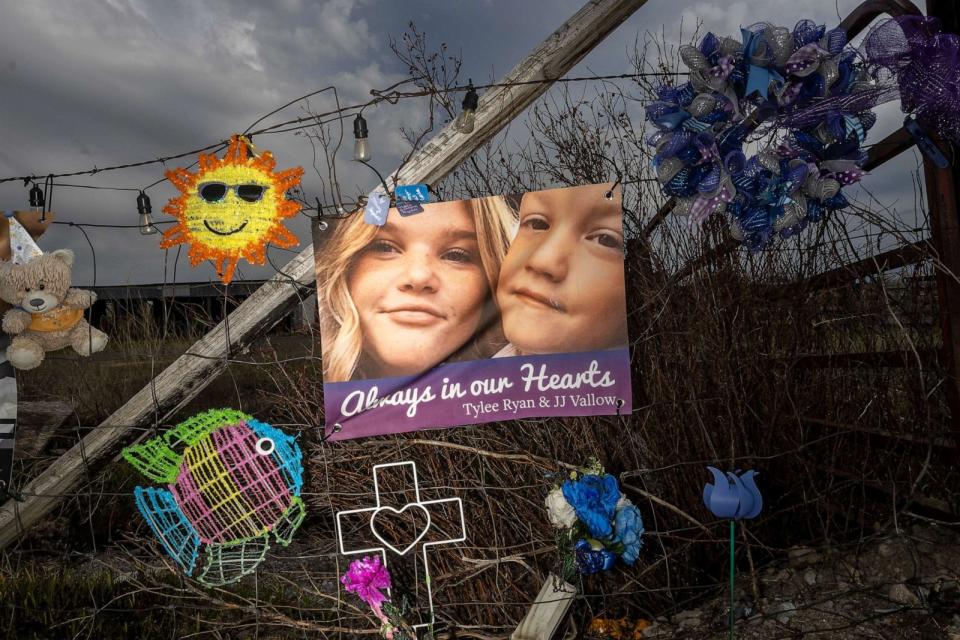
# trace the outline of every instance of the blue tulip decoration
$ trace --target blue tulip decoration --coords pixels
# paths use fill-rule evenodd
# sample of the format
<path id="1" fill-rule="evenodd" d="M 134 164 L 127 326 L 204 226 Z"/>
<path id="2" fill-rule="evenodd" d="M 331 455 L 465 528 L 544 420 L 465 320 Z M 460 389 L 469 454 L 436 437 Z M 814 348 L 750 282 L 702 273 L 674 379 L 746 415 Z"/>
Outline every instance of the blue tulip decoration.
<path id="1" fill-rule="evenodd" d="M 749 470 L 739 475 L 733 472 L 724 473 L 713 467 L 706 467 L 714 477 L 715 483 L 704 485 L 703 496 L 704 502 L 708 509 L 718 518 L 731 519 L 753 519 L 761 512 L 763 504 L 761 495 L 754 479 L 756 475 L 755 471 Z"/>
<path id="2" fill-rule="evenodd" d="M 752 469 L 742 473 L 736 472 L 724 473 L 713 467 L 706 467 L 714 478 L 714 484 L 707 483 L 703 490 L 703 500 L 708 509 L 718 518 L 729 519 L 729 537 L 730 561 L 729 584 L 730 593 L 729 620 L 729 636 L 732 640 L 734 629 L 734 605 L 735 521 L 741 519 L 753 519 L 761 512 L 763 505 L 762 497 L 754 479 L 757 474 Z"/>

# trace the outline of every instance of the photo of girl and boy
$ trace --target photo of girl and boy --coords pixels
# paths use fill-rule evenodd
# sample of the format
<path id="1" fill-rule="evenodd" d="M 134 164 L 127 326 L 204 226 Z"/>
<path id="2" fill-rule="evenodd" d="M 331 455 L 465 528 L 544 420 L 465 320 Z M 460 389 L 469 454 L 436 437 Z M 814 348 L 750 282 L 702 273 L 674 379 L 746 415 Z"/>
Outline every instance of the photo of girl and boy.
<path id="1" fill-rule="evenodd" d="M 627 346 L 627 335 L 623 259 L 623 237 L 620 187 L 608 183 L 524 193 L 517 206 L 503 196 L 423 204 L 423 212 L 405 217 L 392 207 L 383 226 L 367 225 L 359 214 L 344 220 L 333 230 L 315 234 L 316 267 L 324 382 L 329 383 L 418 375 L 442 364 L 482 359 L 607 350 Z"/>

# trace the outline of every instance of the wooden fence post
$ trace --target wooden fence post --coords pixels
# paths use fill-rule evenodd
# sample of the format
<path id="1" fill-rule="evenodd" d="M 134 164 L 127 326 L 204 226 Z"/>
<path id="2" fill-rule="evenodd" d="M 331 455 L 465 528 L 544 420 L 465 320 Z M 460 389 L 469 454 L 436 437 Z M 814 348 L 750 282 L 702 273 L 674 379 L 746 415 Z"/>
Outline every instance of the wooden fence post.
<path id="1" fill-rule="evenodd" d="M 511 640 L 550 640 L 554 635 L 565 618 L 578 592 L 575 586 L 562 580 L 553 574 L 549 574 L 546 579 L 538 595 L 524 618 L 514 632 L 510 635 Z"/>
<path id="2" fill-rule="evenodd" d="M 932 242 L 938 255 L 937 276 L 940 312 L 941 331 L 943 340 L 943 358 L 949 378 L 946 392 L 950 410 L 955 447 L 960 451 L 960 376 L 957 368 L 960 363 L 960 276 L 960 213 L 958 187 L 960 183 L 960 167 L 956 159 L 960 148 L 953 144 L 953 149 L 946 154 L 948 158 L 954 158 L 954 162 L 945 169 L 940 169 L 924 155 L 924 170 L 927 200 L 930 216 Z M 941 19 L 944 33 L 960 33 L 960 8 L 955 0 L 927 0 L 927 14 Z M 951 147 L 948 141 L 938 140 L 941 146 Z"/>

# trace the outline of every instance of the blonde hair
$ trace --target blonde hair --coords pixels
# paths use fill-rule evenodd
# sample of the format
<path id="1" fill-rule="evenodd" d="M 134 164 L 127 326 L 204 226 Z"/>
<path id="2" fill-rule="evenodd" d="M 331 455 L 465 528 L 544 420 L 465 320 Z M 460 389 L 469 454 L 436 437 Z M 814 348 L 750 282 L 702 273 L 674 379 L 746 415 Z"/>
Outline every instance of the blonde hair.
<path id="1" fill-rule="evenodd" d="M 363 221 L 359 211 L 340 224 L 317 256 L 318 307 L 320 320 L 324 382 L 340 382 L 352 379 L 357 372 L 363 352 L 363 339 L 358 311 L 347 287 L 348 277 L 357 257 L 374 239 L 379 228 Z M 476 229 L 481 262 L 490 292 L 490 299 L 494 300 L 501 265 L 516 229 L 516 213 L 501 195 L 465 200 Z M 492 352 L 478 357 L 491 356 Z"/>

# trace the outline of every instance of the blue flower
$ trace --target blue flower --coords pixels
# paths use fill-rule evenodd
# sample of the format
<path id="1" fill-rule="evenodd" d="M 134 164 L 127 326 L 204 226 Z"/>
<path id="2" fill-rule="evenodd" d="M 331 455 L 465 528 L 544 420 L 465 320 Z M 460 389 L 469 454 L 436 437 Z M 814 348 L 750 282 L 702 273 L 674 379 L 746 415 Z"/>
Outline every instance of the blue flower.
<path id="1" fill-rule="evenodd" d="M 714 477 L 715 484 L 705 484 L 703 492 L 704 503 L 717 518 L 753 519 L 761 512 L 763 505 L 762 497 L 754 479 L 756 472 L 751 470 L 742 473 L 727 472 L 726 474 L 713 467 L 706 467 Z"/>
<path id="2" fill-rule="evenodd" d="M 607 474 L 600 476 L 591 474 L 583 476 L 578 480 L 565 480 L 562 490 L 564 496 L 575 511 L 578 517 L 586 526 L 592 536 L 598 538 L 605 538 L 610 536 L 612 532 L 612 522 L 620 495 L 618 483 L 614 476 Z"/>
<path id="3" fill-rule="evenodd" d="M 627 504 L 616 511 L 615 520 L 615 530 L 613 541 L 623 546 L 621 557 L 624 563 L 631 565 L 636 562 L 642 545 L 641 537 L 644 532 L 643 522 L 639 509 L 632 504 Z"/>
<path id="4" fill-rule="evenodd" d="M 614 565 L 616 561 L 616 554 L 606 549 L 594 549 L 588 541 L 581 539 L 575 544 L 575 556 L 577 567 L 581 574 L 588 575 L 611 569 Z"/>

